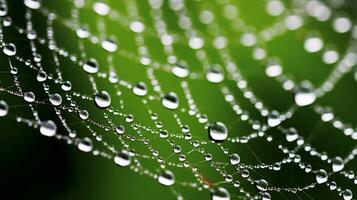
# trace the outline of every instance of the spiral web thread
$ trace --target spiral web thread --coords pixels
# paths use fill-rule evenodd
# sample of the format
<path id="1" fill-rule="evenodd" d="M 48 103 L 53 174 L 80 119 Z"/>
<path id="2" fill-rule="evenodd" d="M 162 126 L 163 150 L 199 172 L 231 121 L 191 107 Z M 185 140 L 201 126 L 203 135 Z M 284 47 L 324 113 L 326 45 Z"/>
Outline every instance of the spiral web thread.
<path id="1" fill-rule="evenodd" d="M 110 2 L 76 0 L 61 2 L 71 9 L 67 17 L 34 0 L 21 1 L 25 8 L 24 25 L 12 18 L 11 2 L 1 0 L 1 16 L 0 41 L 4 56 L 8 61 L 8 68 L 2 68 L 0 91 L 2 117 L 13 117 L 16 121 L 37 129 L 43 134 L 76 146 L 82 151 L 106 158 L 139 174 L 150 177 L 167 186 L 178 199 L 191 199 L 185 194 L 186 188 L 201 192 L 210 192 L 213 199 L 270 199 L 276 192 L 284 197 L 288 193 L 312 199 L 308 192 L 314 187 L 327 187 L 345 199 L 352 199 L 357 181 L 354 170 L 345 170 L 357 154 L 357 147 L 353 146 L 347 155 L 333 156 L 312 146 L 308 139 L 291 127 L 281 124 L 293 118 L 298 109 L 311 109 L 320 117 L 322 121 L 331 124 L 356 145 L 357 134 L 356 129 L 338 119 L 330 108 L 320 105 L 315 101 L 329 93 L 343 76 L 354 70 L 357 62 L 357 27 L 349 17 L 339 15 L 335 4 L 326 4 L 320 1 L 257 1 L 266 7 L 267 12 L 274 20 L 273 25 L 260 31 L 253 28 L 238 15 L 240 7 L 234 0 L 192 1 L 172 0 L 168 1 L 152 0 L 147 2 L 126 0 L 119 3 L 121 8 L 112 7 Z M 303 51 L 320 55 L 322 63 L 334 67 L 319 88 L 314 88 L 307 80 L 298 85 L 291 74 L 285 74 L 282 63 L 284 59 L 270 54 L 267 49 L 269 42 L 288 33 L 299 33 L 303 28 L 305 37 L 300 39 L 296 34 L 294 39 L 301 40 Z M 256 94 L 239 70 L 239 66 L 232 52 L 231 46 L 241 46 L 252 51 L 251 58 L 265 67 L 266 76 L 279 83 L 285 92 L 294 95 L 296 101 L 284 112 L 279 112 L 265 104 Z M 200 111 L 203 106 L 195 102 L 196 95 L 191 87 L 195 82 L 214 91 L 224 104 L 229 106 L 241 125 L 245 127 L 244 131 L 236 131 L 218 116 L 211 116 Z M 260 175 L 261 171 L 280 171 L 287 165 L 296 165 L 298 174 L 313 174 L 308 184 L 289 187 L 275 186 L 269 181 L 269 177 Z M 321 35 L 311 28 L 304 27 L 312 21 L 330 25 L 337 34 L 349 34 L 349 41 L 342 53 L 326 47 Z M 281 159 L 264 163 L 251 146 L 256 140 L 281 153 Z M 224 142 L 210 141 L 207 133 L 221 122 L 228 128 L 228 137 Z M 111 98 L 109 107 L 99 109 L 94 102 L 95 96 L 103 91 L 107 92 Z M 253 164 L 239 156 L 240 152 L 235 149 L 236 145 L 246 146 L 259 163 Z M 82 66 L 93 57 L 99 65 L 99 72 L 86 73 Z M 126 64 L 138 66 L 137 70 L 142 72 L 141 76 L 131 76 L 133 80 L 125 79 Z M 12 106 L 13 96 L 26 105 L 32 114 L 16 113 L 16 106 Z M 96 30 L 80 20 L 81 12 L 94 18 Z M 178 30 L 171 30 L 166 17 L 166 11 L 175 17 Z M 74 41 L 73 46 L 65 47 L 56 36 L 62 34 Z M 329 167 L 322 168 L 305 160 L 305 156 L 317 158 Z M 180 47 L 194 57 L 196 64 L 179 55 Z M 125 48 L 126 36 L 132 38 L 135 48 Z M 45 31 L 36 27 L 35 18 L 43 19 Z M 173 94 L 168 106 L 161 105 L 168 93 Z M 188 174 L 188 178 L 174 177 L 177 170 Z M 342 186 L 335 180 L 335 176 L 341 176 L 347 183 Z M 142 16 L 140 11 L 145 7 L 150 9 L 150 16 Z M 73 74 L 89 84 L 85 85 L 73 79 Z M 11 55 L 11 42 L 16 46 L 15 55 Z M 30 82 L 37 82 L 36 88 L 29 89 Z M 153 54 L 159 53 L 163 59 L 157 60 Z M 251 104 L 252 110 L 245 110 L 246 104 Z M 231 39 L 229 33 L 237 34 L 237 38 Z M 29 52 L 33 57 L 21 56 Z M 210 58 L 213 51 L 217 60 Z M 206 27 L 206 33 L 197 27 Z M 114 34 L 114 27 L 121 30 Z M 151 38 L 158 44 L 150 44 Z M 165 81 L 157 77 L 169 77 Z M 13 40 L 15 35 L 21 39 Z M 299 108 L 311 104 L 308 108 Z"/>

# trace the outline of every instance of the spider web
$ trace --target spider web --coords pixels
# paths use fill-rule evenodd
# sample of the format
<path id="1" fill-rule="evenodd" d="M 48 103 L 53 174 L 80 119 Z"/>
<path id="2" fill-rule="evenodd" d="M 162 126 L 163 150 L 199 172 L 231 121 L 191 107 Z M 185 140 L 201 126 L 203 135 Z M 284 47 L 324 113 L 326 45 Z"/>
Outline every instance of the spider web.
<path id="1" fill-rule="evenodd" d="M 325 186 L 345 200 L 352 199 L 357 182 L 353 165 L 347 170 L 357 154 L 356 140 L 357 133 L 355 128 L 339 119 L 330 107 L 321 105 L 319 99 L 330 93 L 344 76 L 354 70 L 357 63 L 357 28 L 349 15 L 341 15 L 340 8 L 346 5 L 338 1 L 329 3 L 314 0 L 306 1 L 255 1 L 267 18 L 267 22 L 253 27 L 254 22 L 244 10 L 244 2 L 227 1 L 213 1 L 151 0 L 147 2 L 126 0 L 121 2 L 89 1 L 82 0 L 54 2 L 30 0 L 12 2 L 1 0 L 0 44 L 3 51 L 2 59 L 8 62 L 7 68 L 2 67 L 0 114 L 39 130 L 45 136 L 52 137 L 78 147 L 81 151 L 105 158 L 140 175 L 147 176 L 169 188 L 177 199 L 192 199 L 186 192 L 192 190 L 202 193 L 209 192 L 213 200 L 224 199 L 260 199 L 283 198 L 312 199 L 310 190 Z M 320 58 L 308 60 L 313 65 L 328 65 L 331 69 L 321 81 L 313 82 L 289 73 L 284 64 L 289 60 L 274 54 L 274 41 L 286 36 L 292 45 L 301 43 L 296 57 L 313 56 Z M 308 110 L 320 118 L 318 122 L 328 123 L 347 139 L 343 151 L 326 152 L 313 138 L 317 137 L 313 129 L 304 134 L 289 122 L 296 117 L 301 120 L 299 110 Z M 278 109 L 259 97 L 254 88 L 258 86 L 245 78 L 258 71 L 264 72 L 264 80 L 279 85 L 283 100 L 290 102 Z M 330 27 L 332 34 L 345 36 L 343 46 L 333 43 L 323 32 L 318 30 L 316 24 Z M 20 102 L 28 108 L 25 113 L 18 111 L 15 102 Z M 289 183 L 283 184 L 274 181 L 276 174 L 287 179 Z M 293 168 L 294 174 L 286 173 L 285 168 Z M 24 16 L 17 15 L 21 6 Z M 57 3 L 65 10 L 56 10 Z M 297 176 L 305 177 L 302 182 Z"/>

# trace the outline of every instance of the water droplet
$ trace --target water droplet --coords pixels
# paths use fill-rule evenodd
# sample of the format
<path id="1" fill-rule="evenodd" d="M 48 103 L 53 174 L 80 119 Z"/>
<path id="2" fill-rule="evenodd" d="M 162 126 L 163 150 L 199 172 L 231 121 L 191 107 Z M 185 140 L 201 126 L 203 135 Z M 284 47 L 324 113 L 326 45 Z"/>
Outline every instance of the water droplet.
<path id="1" fill-rule="evenodd" d="M 261 195 L 261 199 L 264 200 L 271 200 L 271 195 L 267 192 L 263 192 Z"/>
<path id="2" fill-rule="evenodd" d="M 3 53 L 8 56 L 14 56 L 16 53 L 16 46 L 12 43 L 6 43 L 3 48 Z"/>
<path id="3" fill-rule="evenodd" d="M 322 169 L 321 169 L 317 171 L 316 174 L 315 178 L 317 183 L 320 184 L 327 182 L 328 178 L 328 175 L 326 171 Z"/>
<path id="4" fill-rule="evenodd" d="M 24 0 L 24 2 L 25 6 L 31 9 L 39 9 L 41 6 L 41 1 L 39 0 Z"/>
<path id="5" fill-rule="evenodd" d="M 5 101 L 1 100 L 0 101 L 0 117 L 6 116 L 8 113 L 9 109 L 8 105 Z"/>
<path id="6" fill-rule="evenodd" d="M 79 150 L 83 151 L 84 152 L 88 152 L 92 151 L 93 147 L 93 144 L 91 139 L 87 137 L 86 137 L 82 139 L 81 139 L 77 146 Z"/>
<path id="7" fill-rule="evenodd" d="M 25 92 L 23 97 L 25 101 L 31 103 L 35 101 L 35 94 L 32 92 Z"/>
<path id="8" fill-rule="evenodd" d="M 184 66 L 180 64 L 176 64 L 171 70 L 174 75 L 180 78 L 184 78 L 188 76 L 189 72 L 187 68 Z"/>
<path id="9" fill-rule="evenodd" d="M 93 5 L 93 10 L 99 15 L 105 16 L 105 15 L 109 14 L 110 10 L 110 8 L 106 3 L 99 1 L 100 2 L 95 2 Z"/>
<path id="10" fill-rule="evenodd" d="M 40 72 L 38 73 L 36 78 L 38 82 L 43 82 L 47 80 L 47 73 L 46 72 L 41 70 L 42 71 L 38 71 Z"/>
<path id="11" fill-rule="evenodd" d="M 6 6 L 2 4 L 1 6 L 0 4 L 0 17 L 3 17 L 7 15 L 8 14 L 8 10 L 7 6 Z"/>
<path id="12" fill-rule="evenodd" d="M 223 74 L 220 70 L 211 68 L 211 69 L 208 70 L 206 74 L 206 78 L 209 82 L 214 83 L 219 83 L 223 81 L 224 80 L 224 76 Z"/>
<path id="13" fill-rule="evenodd" d="M 97 106 L 101 108 L 106 108 L 110 106 L 111 102 L 111 98 L 108 92 L 104 91 L 101 91 L 95 95 L 94 100 Z"/>
<path id="14" fill-rule="evenodd" d="M 120 152 L 114 157 L 114 161 L 117 165 L 122 166 L 126 166 L 130 165 L 131 161 L 131 158 L 128 151 L 124 150 Z"/>
<path id="15" fill-rule="evenodd" d="M 296 138 L 297 140 L 299 136 L 297 130 L 294 128 L 289 128 L 286 133 L 286 139 L 288 142 L 292 142 L 296 140 Z"/>
<path id="16" fill-rule="evenodd" d="M 84 38 L 90 37 L 89 36 L 90 34 L 87 28 L 83 27 L 80 27 L 76 29 L 76 33 L 78 37 L 83 39 Z"/>
<path id="17" fill-rule="evenodd" d="M 133 93 L 139 96 L 145 96 L 148 92 L 146 84 L 144 82 L 140 82 L 136 84 L 133 88 Z"/>
<path id="18" fill-rule="evenodd" d="M 165 186 L 171 186 L 175 183 L 175 179 L 174 174 L 170 171 L 168 170 L 163 171 L 159 176 L 158 179 L 159 183 Z"/>
<path id="19" fill-rule="evenodd" d="M 168 93 L 162 97 L 162 101 L 161 101 L 163 106 L 169 109 L 177 109 L 179 105 L 179 100 L 177 94 L 173 92 L 170 92 Z"/>
<path id="20" fill-rule="evenodd" d="M 256 188 L 260 191 L 267 191 L 268 186 L 268 182 L 267 181 L 263 179 L 258 179 L 260 180 L 256 180 L 255 183 Z"/>
<path id="21" fill-rule="evenodd" d="M 342 194 L 344 200 L 351 200 L 353 198 L 353 194 L 351 190 L 347 189 L 343 191 Z"/>
<path id="22" fill-rule="evenodd" d="M 334 157 L 336 158 L 332 159 L 332 166 L 333 172 L 337 172 L 341 171 L 344 167 L 344 162 L 342 158 L 340 157 Z"/>
<path id="23" fill-rule="evenodd" d="M 229 158 L 230 164 L 232 165 L 236 165 L 240 163 L 240 156 L 237 154 L 231 154 Z"/>
<path id="24" fill-rule="evenodd" d="M 269 77 L 276 77 L 282 74 L 283 69 L 281 65 L 273 61 L 270 61 L 267 66 L 265 70 L 266 75 Z"/>
<path id="25" fill-rule="evenodd" d="M 108 39 L 103 40 L 101 44 L 102 48 L 106 50 L 107 51 L 112 53 L 116 51 L 118 47 L 117 46 L 116 42 L 112 39 L 108 38 Z"/>
<path id="26" fill-rule="evenodd" d="M 80 118 L 80 119 L 85 120 L 89 118 L 89 112 L 86 110 L 80 110 L 78 114 Z"/>
<path id="27" fill-rule="evenodd" d="M 323 47 L 324 44 L 322 39 L 319 37 L 313 36 L 315 37 L 309 37 L 305 40 L 304 45 L 305 50 L 310 53 L 314 53 L 320 51 Z"/>
<path id="28" fill-rule="evenodd" d="M 273 112 L 270 112 L 268 116 L 268 120 L 267 121 L 269 126 L 272 127 L 278 126 L 281 122 L 281 120 L 279 112 L 275 111 L 271 111 Z"/>
<path id="29" fill-rule="evenodd" d="M 145 29 L 145 24 L 139 21 L 132 21 L 129 26 L 132 31 L 136 33 L 142 33 Z"/>
<path id="30" fill-rule="evenodd" d="M 161 131 L 160 132 L 160 138 L 168 138 L 169 135 L 168 131 L 164 130 L 163 130 Z"/>
<path id="31" fill-rule="evenodd" d="M 316 100 L 316 96 L 314 92 L 313 86 L 308 82 L 303 82 L 298 89 L 298 90 L 295 94 L 295 103 L 299 106 L 306 106 L 311 104 Z"/>
<path id="32" fill-rule="evenodd" d="M 83 70 L 90 74 L 97 73 L 99 70 L 98 62 L 95 60 L 97 59 L 91 58 L 90 59 L 83 63 Z"/>
<path id="33" fill-rule="evenodd" d="M 50 137 L 55 135 L 57 130 L 57 126 L 56 125 L 53 121 L 49 120 L 47 121 L 45 121 L 41 122 L 40 127 L 40 132 L 42 135 Z"/>
<path id="34" fill-rule="evenodd" d="M 211 200 L 230 200 L 230 194 L 226 189 L 222 187 L 217 187 L 219 188 L 214 188 L 216 189 L 211 190 Z"/>
<path id="35" fill-rule="evenodd" d="M 57 106 L 61 105 L 62 101 L 62 98 L 59 94 L 55 93 L 56 94 L 52 94 L 49 96 L 49 100 L 52 105 Z"/>
<path id="36" fill-rule="evenodd" d="M 209 137 L 212 140 L 216 142 L 223 142 L 228 136 L 228 131 L 225 125 L 221 122 L 216 122 L 211 125 L 210 125 L 208 129 Z"/>
<path id="37" fill-rule="evenodd" d="M 70 81 L 66 81 L 62 83 L 61 88 L 63 91 L 70 91 L 72 89 L 72 85 Z"/>
<path id="38" fill-rule="evenodd" d="M 121 125 L 120 125 L 116 127 L 115 128 L 116 133 L 120 135 L 124 133 L 125 131 L 125 127 Z"/>

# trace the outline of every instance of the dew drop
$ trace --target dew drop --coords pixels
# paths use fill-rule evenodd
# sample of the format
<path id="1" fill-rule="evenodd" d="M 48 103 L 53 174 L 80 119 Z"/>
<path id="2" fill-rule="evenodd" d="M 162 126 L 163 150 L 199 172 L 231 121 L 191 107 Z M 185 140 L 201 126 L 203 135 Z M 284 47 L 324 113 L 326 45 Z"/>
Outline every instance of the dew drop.
<path id="1" fill-rule="evenodd" d="M 278 126 L 281 122 L 281 120 L 279 112 L 275 111 L 272 111 L 270 114 L 269 112 L 268 119 L 267 121 L 269 126 L 272 127 Z"/>
<path id="2" fill-rule="evenodd" d="M 340 157 L 334 157 L 336 158 L 332 159 L 332 168 L 333 172 L 337 172 L 341 171 L 344 167 L 344 162 L 342 158 Z"/>
<path id="3" fill-rule="evenodd" d="M 8 14 L 8 10 L 7 6 L 3 5 L 0 5 L 0 17 L 3 17 L 7 15 Z"/>
<path id="4" fill-rule="evenodd" d="M 45 121 L 41 122 L 40 127 L 40 132 L 42 135 L 50 137 L 55 135 L 57 130 L 57 126 L 56 125 L 52 120 L 47 120 L 49 121 Z"/>
<path id="5" fill-rule="evenodd" d="M 211 200 L 230 200 L 230 195 L 229 193 L 226 189 L 222 187 L 217 187 L 219 188 L 214 188 L 216 189 L 211 190 Z"/>
<path id="6" fill-rule="evenodd" d="M 206 78 L 209 82 L 214 83 L 219 83 L 223 81 L 224 80 L 224 76 L 223 74 L 220 70 L 211 68 L 211 69 L 208 70 L 206 74 Z"/>
<path id="7" fill-rule="evenodd" d="M 35 101 L 35 94 L 32 92 L 25 92 L 23 97 L 25 101 L 31 103 Z"/>
<path id="8" fill-rule="evenodd" d="M 112 39 L 108 38 L 108 39 L 103 40 L 101 44 L 102 48 L 111 53 L 115 52 L 117 49 L 118 48 L 116 42 Z"/>
<path id="9" fill-rule="evenodd" d="M 317 171 L 315 177 L 317 183 L 320 184 L 327 182 L 328 178 L 328 175 L 326 171 L 322 169 L 321 169 Z"/>
<path id="10" fill-rule="evenodd" d="M 342 194 L 344 200 L 351 200 L 353 198 L 353 194 L 351 190 L 347 189 L 343 191 Z"/>
<path id="11" fill-rule="evenodd" d="M 130 165 L 131 161 L 131 159 L 129 153 L 130 152 L 128 152 L 124 150 L 120 152 L 114 157 L 114 161 L 117 165 L 122 166 L 126 166 Z"/>
<path id="12" fill-rule="evenodd" d="M 296 138 L 297 140 L 299 136 L 297 130 L 294 128 L 289 128 L 286 133 L 286 139 L 288 142 L 292 142 L 296 140 Z"/>
<path id="13" fill-rule="evenodd" d="M 162 97 L 162 101 L 161 102 L 163 106 L 169 109 L 172 109 L 173 110 L 178 108 L 179 104 L 179 100 L 177 94 L 173 92 L 170 92 L 168 93 Z"/>
<path id="14" fill-rule="evenodd" d="M 136 84 L 133 88 L 133 93 L 136 95 L 141 96 L 145 96 L 148 92 L 146 84 L 144 82 L 140 82 Z"/>
<path id="15" fill-rule="evenodd" d="M 267 191 L 268 186 L 268 182 L 267 181 L 263 179 L 258 179 L 260 180 L 256 180 L 255 183 L 256 188 L 260 191 Z"/>
<path id="16" fill-rule="evenodd" d="M 105 15 L 109 14 L 110 10 L 110 8 L 106 3 L 99 1 L 97 3 L 96 1 L 93 5 L 93 10 L 99 15 L 105 16 Z"/>
<path id="17" fill-rule="evenodd" d="M 82 38 L 86 38 L 90 36 L 90 34 L 87 28 L 83 27 L 80 27 L 76 29 L 76 33 L 78 37 L 84 39 Z"/>
<path id="18" fill-rule="evenodd" d="M 99 71 L 98 61 L 97 63 L 96 59 L 92 58 L 91 58 L 82 64 L 84 65 L 82 66 L 84 71 L 91 74 L 96 73 Z"/>
<path id="19" fill-rule="evenodd" d="M 323 47 L 324 44 L 322 39 L 318 37 L 309 37 L 305 40 L 304 45 L 304 47 L 306 51 L 310 53 L 314 53 L 320 51 Z"/>
<path id="20" fill-rule="evenodd" d="M 94 100 L 96 105 L 101 108 L 106 108 L 110 106 L 111 102 L 111 98 L 108 92 L 104 91 L 102 91 L 98 92 L 94 97 Z"/>
<path id="21" fill-rule="evenodd" d="M 46 72 L 41 70 L 42 71 L 38 71 L 40 72 L 38 73 L 36 78 L 38 82 L 43 82 L 47 80 L 47 73 Z"/>
<path id="22" fill-rule="evenodd" d="M 158 179 L 159 183 L 165 186 L 171 186 L 175 183 L 175 179 L 174 174 L 170 171 L 168 170 L 163 171 L 159 176 Z"/>
<path id="23" fill-rule="evenodd" d="M 72 89 L 72 85 L 70 81 L 66 81 L 62 83 L 61 88 L 63 91 L 70 91 Z"/>
<path id="24" fill-rule="evenodd" d="M 25 6 L 31 9 L 39 9 L 41 6 L 41 1 L 39 0 L 24 0 L 24 2 Z"/>
<path id="25" fill-rule="evenodd" d="M 303 82 L 300 86 L 295 94 L 295 103 L 299 106 L 306 106 L 311 104 L 316 100 L 316 96 L 314 90 L 312 86 L 309 82 Z"/>
<path id="26" fill-rule="evenodd" d="M 172 73 L 176 76 L 180 78 L 184 78 L 188 76 L 189 72 L 187 68 L 184 66 L 180 64 L 176 64 L 175 66 L 171 68 Z"/>
<path id="27" fill-rule="evenodd" d="M 80 110 L 78 114 L 80 118 L 80 119 L 85 120 L 89 118 L 89 112 L 86 110 Z"/>
<path id="28" fill-rule="evenodd" d="M 9 109 L 8 105 L 5 101 L 1 100 L 0 101 L 0 117 L 6 116 L 8 113 Z"/>
<path id="29" fill-rule="evenodd" d="M 116 127 L 115 128 L 116 133 L 120 135 L 124 134 L 125 130 L 125 127 L 121 125 L 120 125 Z"/>
<path id="30" fill-rule="evenodd" d="M 240 163 L 240 156 L 237 154 L 231 154 L 229 158 L 230 164 L 232 165 L 236 165 Z"/>
<path id="31" fill-rule="evenodd" d="M 228 131 L 225 125 L 221 122 L 216 122 L 211 125 L 210 125 L 208 129 L 209 137 L 212 140 L 216 142 L 222 142 L 227 139 L 228 135 Z"/>
<path id="32" fill-rule="evenodd" d="M 84 152 L 88 152 L 92 151 L 93 147 L 93 144 L 91 139 L 87 137 L 86 137 L 82 139 L 81 139 L 77 146 L 79 150 L 83 151 Z"/>
<path id="33" fill-rule="evenodd" d="M 51 94 L 49 98 L 50 103 L 55 106 L 57 106 L 61 105 L 62 101 L 62 98 L 59 94 L 55 93 L 56 94 Z"/>
<path id="34" fill-rule="evenodd" d="M 16 53 L 16 46 L 12 43 L 6 43 L 3 48 L 3 53 L 8 56 L 14 56 Z"/>

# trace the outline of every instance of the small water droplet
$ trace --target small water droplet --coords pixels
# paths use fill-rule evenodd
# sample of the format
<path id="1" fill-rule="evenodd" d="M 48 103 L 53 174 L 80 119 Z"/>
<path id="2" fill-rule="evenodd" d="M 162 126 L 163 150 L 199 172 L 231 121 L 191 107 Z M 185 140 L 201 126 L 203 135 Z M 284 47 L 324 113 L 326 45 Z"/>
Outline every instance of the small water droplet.
<path id="1" fill-rule="evenodd" d="M 14 56 L 16 53 L 16 46 L 12 43 L 6 43 L 3 48 L 3 53 L 8 56 Z"/>
<path id="2" fill-rule="evenodd" d="M 130 158 L 129 152 L 128 152 L 124 150 L 120 152 L 114 157 L 114 161 L 117 165 L 122 166 L 126 166 L 130 165 L 131 161 L 131 156 Z"/>
<path id="3" fill-rule="evenodd" d="M 86 110 L 80 110 L 78 114 L 80 118 L 80 119 L 85 120 L 89 118 L 89 112 Z"/>
<path id="4" fill-rule="evenodd" d="M 8 113 L 9 109 L 8 105 L 5 101 L 1 100 L 0 101 L 0 117 L 6 116 Z"/>
<path id="5" fill-rule="evenodd" d="M 108 39 L 103 40 L 101 44 L 102 48 L 111 53 L 115 52 L 117 49 L 118 48 L 116 42 L 112 39 L 108 38 Z"/>
<path id="6" fill-rule="evenodd" d="M 158 179 L 159 183 L 165 186 L 171 186 L 175 183 L 175 179 L 174 174 L 170 171 L 168 170 L 163 171 L 159 176 Z"/>
<path id="7" fill-rule="evenodd" d="M 209 69 L 206 73 L 206 78 L 209 82 L 214 83 L 219 83 L 223 81 L 224 80 L 224 76 L 222 72 L 219 70 L 215 68 L 213 68 Z"/>
<path id="8" fill-rule="evenodd" d="M 221 122 L 216 122 L 211 125 L 210 125 L 208 129 L 209 137 L 212 140 L 216 142 L 222 142 L 227 139 L 228 135 L 228 131 L 225 125 Z"/>
<path id="9" fill-rule="evenodd" d="M 189 72 L 187 68 L 183 65 L 179 64 L 176 64 L 175 66 L 171 68 L 172 73 L 176 76 L 180 78 L 184 78 L 188 76 Z"/>
<path id="10" fill-rule="evenodd" d="M 267 121 L 269 126 L 272 127 L 278 126 L 281 122 L 281 120 L 279 112 L 275 111 L 271 111 L 273 112 L 270 112 L 268 116 L 268 120 Z"/>
<path id="11" fill-rule="evenodd" d="M 232 165 L 236 165 L 240 163 L 240 156 L 237 154 L 231 154 L 229 158 L 230 164 Z"/>
<path id="12" fill-rule="evenodd" d="M 161 101 L 163 106 L 169 109 L 177 109 L 179 105 L 179 100 L 177 94 L 173 92 L 170 92 L 168 93 L 162 97 L 162 101 Z"/>
<path id="13" fill-rule="evenodd" d="M 211 200 L 230 200 L 230 194 L 226 189 L 222 187 L 217 187 L 219 188 L 214 188 L 216 189 L 211 190 Z"/>
<path id="14" fill-rule="evenodd" d="M 268 186 L 268 182 L 267 181 L 263 179 L 258 179 L 260 180 L 256 180 L 255 183 L 256 188 L 260 191 L 267 191 Z"/>
<path id="15" fill-rule="evenodd" d="M 308 82 L 303 82 L 300 86 L 295 94 L 295 103 L 299 106 L 306 106 L 311 104 L 316 100 L 316 96 L 314 92 L 313 86 Z"/>
<path id="16" fill-rule="evenodd" d="M 98 62 L 95 60 L 97 59 L 91 58 L 90 59 L 83 63 L 83 70 L 90 74 L 97 73 L 99 70 Z"/>
<path id="17" fill-rule="evenodd" d="M 91 139 L 87 137 L 86 137 L 82 139 L 81 139 L 77 146 L 79 150 L 83 151 L 84 152 L 88 152 L 92 151 L 93 147 L 93 144 Z"/>
<path id="18" fill-rule="evenodd" d="M 57 126 L 56 125 L 52 120 L 47 120 L 49 121 L 45 121 L 41 122 L 40 127 L 40 132 L 42 135 L 50 137 L 55 135 L 57 130 Z"/>
<path id="19" fill-rule="evenodd" d="M 120 125 L 116 127 L 115 128 L 116 133 L 120 135 L 124 133 L 125 131 L 125 127 L 121 125 Z"/>
<path id="20" fill-rule="evenodd" d="M 101 91 L 99 92 L 95 95 L 94 100 L 97 106 L 101 108 L 106 108 L 110 106 L 111 102 L 111 98 L 108 92 L 104 91 Z"/>
<path id="21" fill-rule="evenodd" d="M 35 101 L 35 94 L 32 92 L 25 92 L 23 97 L 25 101 L 31 103 Z"/>
<path id="22" fill-rule="evenodd" d="M 294 128 L 289 128 L 286 133 L 286 139 L 288 142 L 292 142 L 296 140 L 296 138 L 297 140 L 299 136 L 297 130 Z"/>
<path id="23" fill-rule="evenodd" d="M 317 171 L 315 177 L 317 183 L 320 184 L 327 182 L 328 178 L 328 175 L 326 171 L 322 169 L 321 169 Z"/>
<path id="24" fill-rule="evenodd" d="M 139 96 L 145 96 L 148 92 L 146 84 L 144 82 L 140 82 L 136 84 L 133 88 L 133 93 Z"/>
<path id="25" fill-rule="evenodd" d="M 344 167 L 344 162 L 342 158 L 340 157 L 336 157 L 332 159 L 332 166 L 333 172 L 337 172 L 341 171 Z"/>
<path id="26" fill-rule="evenodd" d="M 61 105 L 62 101 L 62 98 L 59 94 L 55 93 L 56 94 L 51 94 L 49 98 L 50 103 L 55 106 L 57 106 Z"/>

